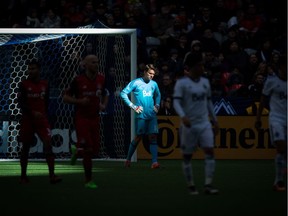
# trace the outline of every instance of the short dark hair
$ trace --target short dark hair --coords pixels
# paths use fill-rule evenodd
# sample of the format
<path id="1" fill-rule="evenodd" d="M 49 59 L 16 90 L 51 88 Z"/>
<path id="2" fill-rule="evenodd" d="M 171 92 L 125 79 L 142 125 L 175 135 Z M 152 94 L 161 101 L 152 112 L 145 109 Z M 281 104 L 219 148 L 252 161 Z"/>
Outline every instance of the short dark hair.
<path id="1" fill-rule="evenodd" d="M 194 53 L 192 54 L 191 52 L 186 58 L 184 64 L 184 68 L 185 66 L 191 68 L 200 63 L 203 61 L 202 56 L 202 55 L 200 52 L 199 54 L 197 53 L 198 54 Z"/>

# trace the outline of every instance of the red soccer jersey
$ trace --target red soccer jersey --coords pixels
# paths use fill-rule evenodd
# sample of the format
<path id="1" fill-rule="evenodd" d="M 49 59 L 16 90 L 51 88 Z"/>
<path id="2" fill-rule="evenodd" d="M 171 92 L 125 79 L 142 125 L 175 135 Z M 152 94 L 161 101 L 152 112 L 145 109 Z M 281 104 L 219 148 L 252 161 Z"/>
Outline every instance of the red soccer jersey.
<path id="1" fill-rule="evenodd" d="M 34 82 L 28 79 L 22 81 L 19 86 L 19 92 L 18 96 L 19 102 L 20 107 L 22 110 L 23 115 L 31 115 L 31 111 L 39 112 L 46 116 L 48 107 L 49 94 L 49 90 L 48 81 L 44 80 L 41 80 L 37 82 Z"/>
<path id="2" fill-rule="evenodd" d="M 89 98 L 90 102 L 88 106 L 76 106 L 75 110 L 76 112 L 76 116 L 87 118 L 92 118 L 96 116 L 99 116 L 100 108 L 99 104 L 100 104 L 101 99 L 106 93 L 105 88 L 106 90 L 105 83 L 105 77 L 102 75 L 98 74 L 95 79 L 92 80 L 87 77 L 86 74 L 82 74 L 76 77 L 75 77 L 71 84 L 70 88 L 67 91 L 68 94 L 76 97 L 77 98 L 82 98 L 86 97 Z"/>

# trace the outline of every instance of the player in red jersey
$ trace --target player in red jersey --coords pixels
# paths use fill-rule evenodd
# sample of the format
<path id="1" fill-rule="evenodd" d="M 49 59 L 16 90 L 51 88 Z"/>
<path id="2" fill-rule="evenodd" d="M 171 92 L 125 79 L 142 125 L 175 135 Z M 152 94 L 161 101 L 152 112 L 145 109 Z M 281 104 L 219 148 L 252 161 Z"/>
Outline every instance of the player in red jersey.
<path id="1" fill-rule="evenodd" d="M 20 126 L 19 135 L 18 139 L 21 147 L 21 154 L 20 158 L 21 172 L 20 183 L 28 183 L 29 181 L 27 177 L 27 167 L 30 147 L 33 140 L 35 132 L 39 137 L 43 143 L 44 152 L 48 166 L 49 171 L 50 183 L 53 184 L 60 182 L 61 178 L 55 175 L 54 170 L 54 155 L 52 150 L 51 139 L 51 132 L 47 114 L 49 98 L 49 89 L 48 80 L 40 80 L 40 69 L 41 67 L 38 61 L 34 60 L 28 62 L 28 78 L 19 83 L 18 101 L 22 114 L 20 122 Z"/>
<path id="2" fill-rule="evenodd" d="M 63 102 L 75 105 L 75 128 L 77 136 L 77 141 L 75 155 L 83 157 L 83 164 L 85 176 L 85 187 L 90 188 L 97 188 L 97 186 L 92 179 L 92 161 L 93 155 L 98 155 L 100 147 L 100 124 L 99 113 L 105 109 L 108 103 L 109 96 L 109 92 L 106 88 L 105 83 L 105 77 L 99 73 L 99 60 L 97 56 L 93 55 L 87 55 L 83 60 L 83 66 L 85 69 L 85 73 L 76 76 L 71 83 L 68 89 L 65 90 L 63 97 Z M 71 161 L 72 165 L 76 161 Z M 73 149 L 71 148 L 73 156 Z"/>

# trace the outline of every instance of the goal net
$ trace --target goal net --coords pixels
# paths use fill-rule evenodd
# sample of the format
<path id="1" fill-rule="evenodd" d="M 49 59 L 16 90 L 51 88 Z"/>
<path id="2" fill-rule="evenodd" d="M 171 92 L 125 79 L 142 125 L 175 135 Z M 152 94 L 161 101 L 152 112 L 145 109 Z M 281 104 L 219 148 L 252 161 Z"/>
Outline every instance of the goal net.
<path id="1" fill-rule="evenodd" d="M 26 64 L 27 60 L 38 59 L 42 65 L 41 72 L 41 76 L 49 81 L 50 87 L 49 119 L 52 127 L 52 140 L 53 150 L 57 159 L 66 159 L 70 157 L 70 148 L 77 140 L 73 122 L 73 113 L 74 109 L 73 105 L 64 104 L 62 100 L 62 92 L 70 83 L 75 76 L 83 71 L 80 64 L 82 58 L 88 54 L 95 54 L 99 57 L 100 63 L 100 70 L 105 76 L 108 81 L 110 93 L 109 105 L 106 111 L 100 114 L 101 118 L 101 141 L 100 158 L 125 158 L 127 150 L 133 131 L 133 124 L 130 110 L 126 108 L 119 95 L 120 91 L 133 77 L 136 70 L 136 30 L 132 29 L 109 29 L 80 28 L 76 29 L 0 29 L 0 75 L 1 79 L 0 92 L 0 159 L 18 159 L 20 155 L 20 147 L 17 140 L 19 125 L 19 119 L 21 112 L 17 103 L 17 94 L 19 82 L 26 78 L 27 65 Z M 30 154 L 30 158 L 39 159 L 43 158 L 43 145 L 36 134 L 34 141 L 31 145 Z"/>

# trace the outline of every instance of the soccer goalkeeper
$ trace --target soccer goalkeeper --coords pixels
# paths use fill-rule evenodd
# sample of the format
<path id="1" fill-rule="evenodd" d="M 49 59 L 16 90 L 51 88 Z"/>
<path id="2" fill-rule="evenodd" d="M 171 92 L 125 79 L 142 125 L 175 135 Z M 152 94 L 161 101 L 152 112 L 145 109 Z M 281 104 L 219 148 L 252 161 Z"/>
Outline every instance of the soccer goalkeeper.
<path id="1" fill-rule="evenodd" d="M 120 95 L 126 105 L 127 105 L 136 112 L 136 136 L 132 141 L 129 146 L 127 157 L 125 163 L 125 167 L 131 167 L 131 159 L 143 135 L 148 135 L 148 139 L 150 146 L 150 152 L 152 157 L 152 161 L 151 168 L 156 169 L 160 167 L 157 159 L 158 153 L 157 139 L 158 129 L 157 114 L 159 107 L 161 96 L 159 88 L 157 83 L 152 80 L 155 74 L 155 69 L 153 65 L 149 64 L 150 65 L 146 65 L 143 76 L 139 78 L 133 80 L 122 90 Z M 128 95 L 133 91 L 135 98 L 135 104 L 130 100 Z"/>

